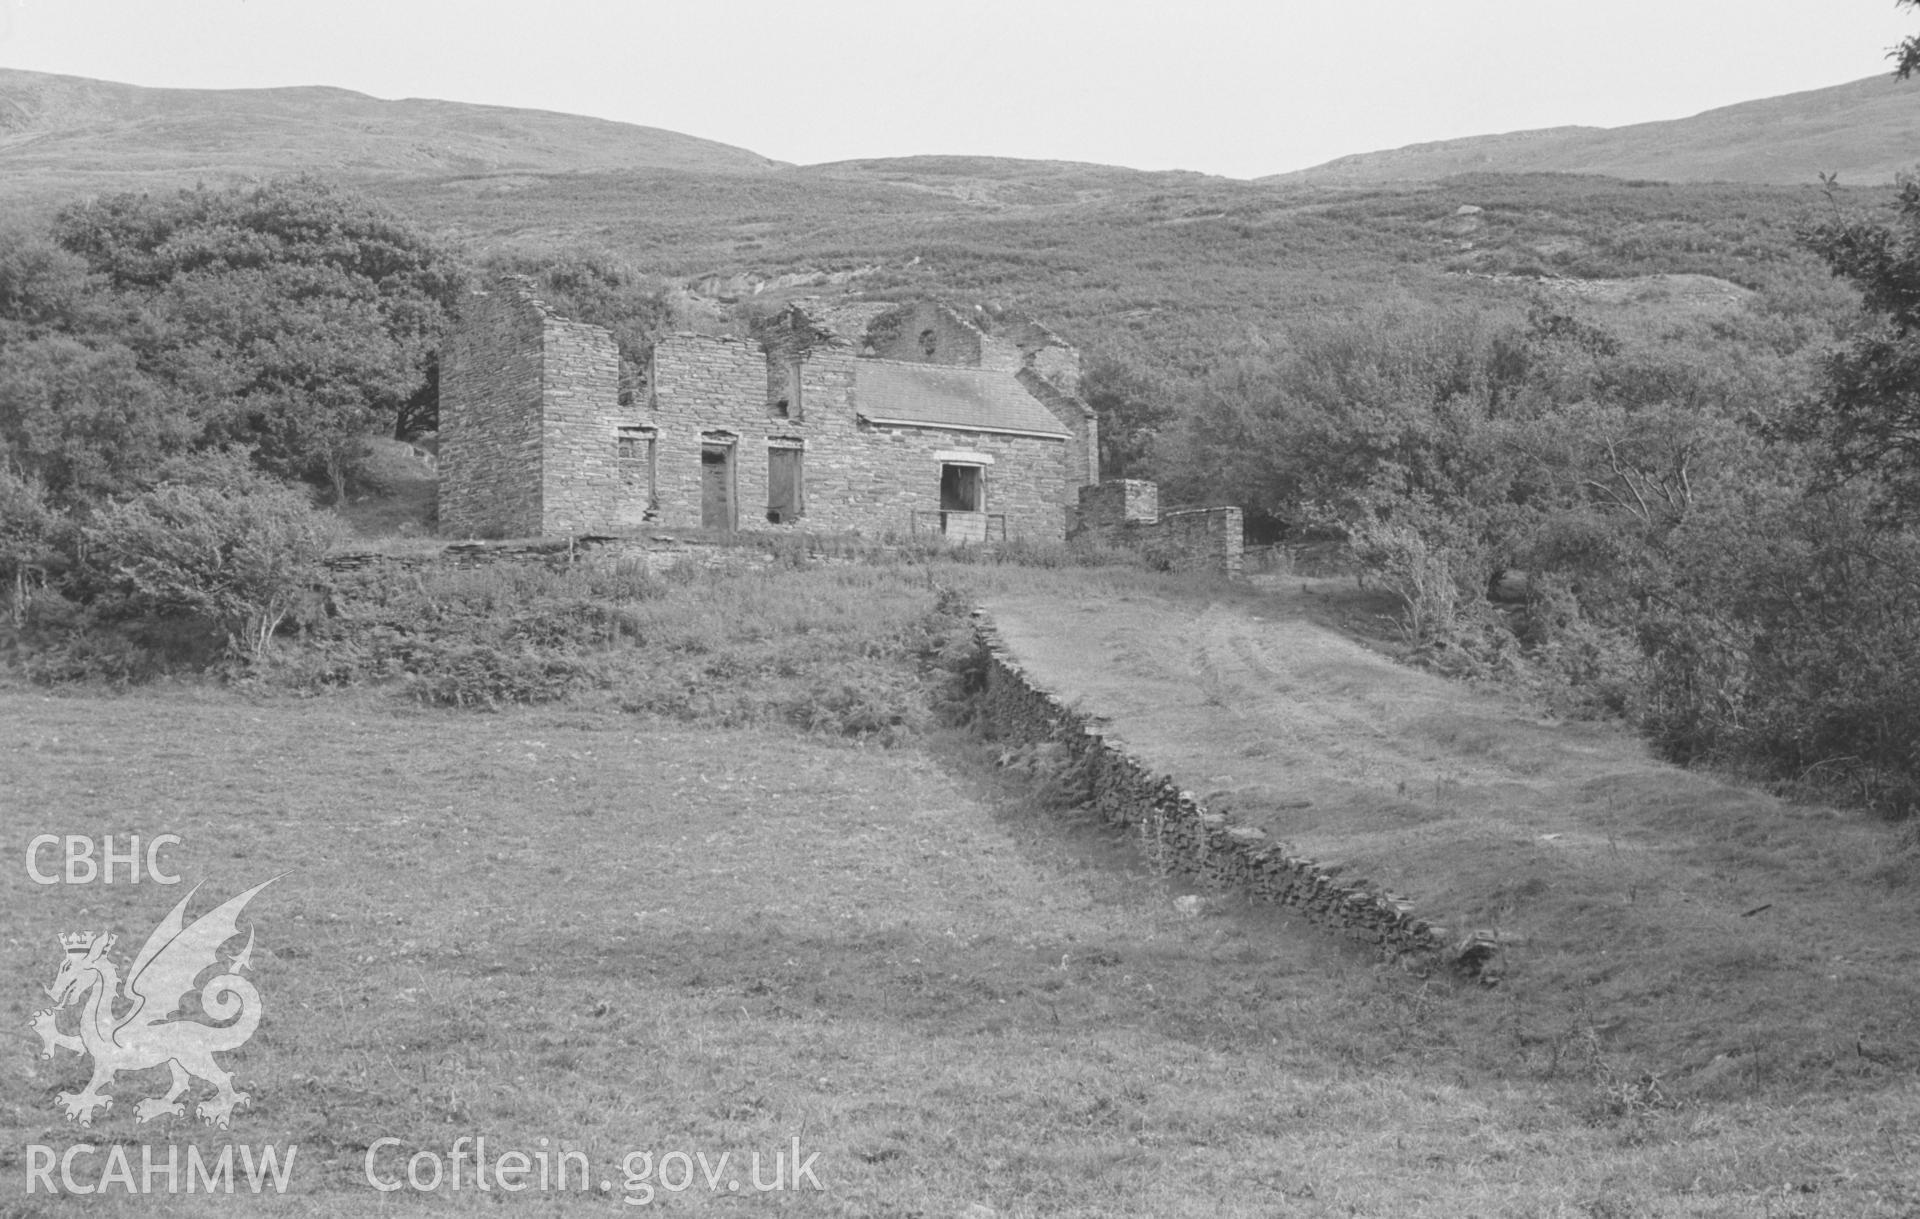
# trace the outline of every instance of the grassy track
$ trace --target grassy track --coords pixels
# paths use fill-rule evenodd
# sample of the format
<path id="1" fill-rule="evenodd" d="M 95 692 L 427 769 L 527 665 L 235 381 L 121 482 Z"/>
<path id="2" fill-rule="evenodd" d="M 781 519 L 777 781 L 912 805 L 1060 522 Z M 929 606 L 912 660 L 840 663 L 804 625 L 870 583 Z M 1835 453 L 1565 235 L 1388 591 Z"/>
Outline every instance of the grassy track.
<path id="1" fill-rule="evenodd" d="M 1492 928 L 1510 939 L 1499 960 L 1519 1038 L 1552 1056 L 1556 1031 L 1581 1024 L 1595 1029 L 1622 1077 L 1658 1076 L 1660 1089 L 1697 1100 L 1793 1095 L 1814 1087 L 1848 1092 L 1911 1076 L 1920 1064 L 1920 918 L 1912 899 L 1920 852 L 1860 813 L 1790 803 L 1712 775 L 1672 767 L 1618 725 L 1554 721 L 1509 692 L 1480 690 L 1397 665 L 1313 620 L 1359 599 L 1347 582 L 1284 580 L 1257 591 L 1222 594 L 1204 606 L 1152 597 L 1001 596 L 989 602 L 1004 639 L 1042 682 L 1106 720 L 1107 730 L 1218 808 L 1265 830 L 1294 850 L 1414 898 L 1422 916 L 1454 929 Z"/>
<path id="2" fill-rule="evenodd" d="M 1261 912 L 1214 903 L 1194 917 L 1097 834 L 1037 818 L 964 739 L 891 750 L 834 745 L 778 728 L 711 732 L 608 711 L 519 711 L 487 716 L 411 709 L 371 696 L 268 701 L 186 690 L 107 698 L 0 693 L 0 838 L 8 847 L 0 965 L 11 980 L 0 1017 L 20 1031 L 0 1065 L 0 1181 L 24 1182 L 24 1147 L 74 1143 L 52 1097 L 85 1081 L 74 1055 L 43 1063 L 24 1028 L 58 959 L 57 932 L 111 928 L 127 955 L 185 888 L 33 885 L 18 862 L 33 833 L 180 833 L 169 864 L 203 889 L 194 910 L 290 868 L 250 909 L 267 1023 L 232 1061 L 253 1102 L 223 1134 L 171 1120 L 136 1128 L 130 1103 L 165 1084 L 161 1072 L 127 1077 L 89 1141 L 298 1144 L 288 1195 L 244 1204 L 262 1213 L 354 1214 L 420 1200 L 365 1184 L 366 1147 L 396 1137 L 380 1173 L 403 1175 L 402 1155 L 485 1134 L 490 1151 L 578 1148 L 621 1194 L 620 1160 L 630 1150 L 767 1156 L 798 1138 L 826 1190 L 726 1199 L 695 1187 L 652 1200 L 683 1209 L 861 1215 L 956 1215 L 977 1202 L 1003 1215 L 1908 1215 L 1920 1111 L 1911 1083 L 1791 1103 L 1760 1097 L 1674 1110 L 1623 1105 L 1581 1029 L 1568 1028 L 1558 1069 L 1546 1074 L 1495 1033 L 1501 996 L 1401 977 Z M 94 1202 L 103 1213 L 199 1213 L 203 1198 L 127 1198 L 118 1191 Z M 515 1200 L 531 1213 L 615 1207 L 611 1199 L 528 1192 Z M 434 1198 L 441 1209 L 480 1210 L 502 1197 L 467 1190 Z M 70 1213 L 40 1193 L 20 1213 Z"/>

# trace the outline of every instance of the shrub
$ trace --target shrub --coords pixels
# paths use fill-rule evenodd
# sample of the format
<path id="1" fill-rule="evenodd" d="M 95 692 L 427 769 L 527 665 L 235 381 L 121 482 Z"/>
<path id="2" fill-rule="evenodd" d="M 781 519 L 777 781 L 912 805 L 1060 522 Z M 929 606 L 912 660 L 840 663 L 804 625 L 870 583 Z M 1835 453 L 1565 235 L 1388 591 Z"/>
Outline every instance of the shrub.
<path id="1" fill-rule="evenodd" d="M 408 680 L 408 688 L 415 698 L 426 704 L 491 710 L 510 705 L 558 701 L 593 679 L 591 671 L 586 664 L 569 657 L 531 652 L 512 653 L 483 644 L 451 644 L 430 649 L 429 654 L 414 658 L 419 672 Z"/>
<path id="2" fill-rule="evenodd" d="M 274 633 L 316 581 L 319 561 L 330 542 L 331 526 L 300 491 L 281 486 L 249 470 L 241 457 L 224 456 L 199 460 L 176 469 L 174 478 L 126 501 L 103 507 L 84 529 L 88 562 L 133 612 L 154 615 L 185 613 L 204 616 L 225 636 L 230 654 L 257 661 Z"/>

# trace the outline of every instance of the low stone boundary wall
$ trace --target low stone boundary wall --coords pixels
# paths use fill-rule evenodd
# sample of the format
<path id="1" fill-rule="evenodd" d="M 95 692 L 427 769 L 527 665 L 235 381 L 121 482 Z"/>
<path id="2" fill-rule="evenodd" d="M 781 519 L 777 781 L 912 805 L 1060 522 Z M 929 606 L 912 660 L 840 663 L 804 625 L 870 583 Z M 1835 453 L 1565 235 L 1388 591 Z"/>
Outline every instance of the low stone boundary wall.
<path id="1" fill-rule="evenodd" d="M 1105 544 L 1135 549 L 1152 564 L 1176 572 L 1209 572 L 1240 580 L 1243 575 L 1243 510 L 1233 506 L 1160 512 L 1157 484 L 1144 480 L 1119 479 L 1081 487 L 1068 536 L 1088 536 Z"/>
<path id="2" fill-rule="evenodd" d="M 1090 803 L 1107 823 L 1131 827 L 1148 857 L 1173 872 L 1296 910 L 1318 926 L 1370 944 L 1382 955 L 1414 964 L 1439 960 L 1476 975 L 1498 948 L 1488 933 L 1474 932 L 1458 945 L 1450 945 L 1447 929 L 1417 917 L 1409 900 L 1290 852 L 1257 827 L 1237 825 L 1102 735 L 1094 719 L 1066 707 L 1027 673 L 1005 647 L 987 615 L 975 613 L 975 630 L 984 670 L 984 688 L 976 694 L 977 723 L 988 737 L 1062 753 L 1063 767 L 1081 780 Z"/>
<path id="3" fill-rule="evenodd" d="M 1130 534 L 1139 539 L 1134 543 L 1153 561 L 1165 564 L 1170 570 L 1212 572 L 1237 580 L 1244 576 L 1243 513 L 1238 506 L 1169 511 L 1152 524 L 1129 524 L 1119 535 L 1124 542 Z"/>
<path id="4" fill-rule="evenodd" d="M 432 565 L 468 569 L 506 564 L 537 564 L 561 570 L 590 556 L 638 559 L 652 575 L 683 561 L 705 567 L 769 564 L 775 557 L 767 551 L 703 541 L 689 541 L 663 536 L 646 539 L 581 534 L 577 537 L 509 542 L 465 541 L 446 543 L 438 552 L 429 554 L 391 555 L 372 552 L 340 552 L 323 557 L 320 565 L 332 575 L 372 569 L 413 570 Z"/>

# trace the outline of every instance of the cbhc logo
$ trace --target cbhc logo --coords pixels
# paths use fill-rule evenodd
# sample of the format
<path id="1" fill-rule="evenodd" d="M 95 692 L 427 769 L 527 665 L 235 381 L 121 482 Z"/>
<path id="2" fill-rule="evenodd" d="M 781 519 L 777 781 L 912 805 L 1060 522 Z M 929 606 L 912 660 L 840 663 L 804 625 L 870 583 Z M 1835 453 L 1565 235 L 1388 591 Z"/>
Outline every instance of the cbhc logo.
<path id="1" fill-rule="evenodd" d="M 95 852 L 95 840 L 87 836 L 42 834 L 31 839 L 26 852 L 26 867 L 31 880 L 40 885 L 93 883 L 97 878 L 108 885 L 114 883 L 116 866 L 121 866 L 128 883 L 139 883 L 143 859 L 147 876 L 156 883 L 166 885 L 181 883 L 181 876 L 161 871 L 159 853 L 163 845 L 181 845 L 182 839 L 174 834 L 163 834 L 149 840 L 143 857 L 140 835 L 129 835 L 124 853 L 115 852 L 115 837 L 107 834 L 99 839 L 98 861 Z M 42 848 L 63 846 L 64 850 L 64 870 L 50 873 L 40 870 Z"/>

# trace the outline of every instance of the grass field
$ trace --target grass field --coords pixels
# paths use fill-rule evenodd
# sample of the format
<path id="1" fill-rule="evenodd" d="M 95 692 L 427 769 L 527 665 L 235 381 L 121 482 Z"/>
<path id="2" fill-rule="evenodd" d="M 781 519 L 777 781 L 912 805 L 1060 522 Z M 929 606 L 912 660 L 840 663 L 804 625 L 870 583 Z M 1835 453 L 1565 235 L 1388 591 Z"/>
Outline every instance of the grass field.
<path id="1" fill-rule="evenodd" d="M 636 714 L 598 698 L 490 714 L 424 708 L 379 689 L 302 698 L 157 685 L 121 697 L 0 689 L 0 836 L 17 862 L 34 834 L 181 836 L 165 859 L 186 885 L 38 885 L 9 867 L 0 943 L 15 1050 L 0 1061 L 0 1178 L 25 1187 L 30 1148 L 98 1144 L 75 1161 L 80 1183 L 98 1182 L 112 1142 L 129 1148 L 137 1176 L 141 1143 L 299 1147 L 285 1194 L 211 1204 L 200 1196 L 90 1198 L 101 1213 L 363 1213 L 382 1207 L 489 1208 L 504 1195 L 474 1190 L 469 1159 L 461 1192 L 375 1191 L 366 1174 L 401 1183 L 415 1151 L 446 1165 L 462 1136 L 485 1136 L 488 1155 L 579 1152 L 591 1167 L 588 1193 L 529 1190 L 511 1199 L 533 1214 L 643 1202 L 666 1209 L 886 1216 L 1001 1215 L 1904 1216 L 1919 1208 L 1920 1094 L 1909 1070 L 1798 1089 L 1736 1079 L 1710 1097 L 1676 1098 L 1644 1085 L 1573 1003 L 1553 1029 L 1519 1012 L 1528 995 L 1405 975 L 1268 912 L 1213 894 L 1196 903 L 1071 811 L 1038 808 L 1028 787 L 961 731 L 926 728 L 882 749 L 767 721 L 735 729 Z M 252 1101 L 222 1133 L 174 1117 L 136 1126 L 131 1104 L 165 1088 L 164 1072 L 126 1076 L 91 1133 L 64 1123 L 54 1097 L 86 1082 L 78 1056 L 42 1060 L 27 1026 L 60 959 L 60 932 L 111 929 L 124 961 L 190 884 L 204 883 L 192 912 L 284 871 L 247 911 L 266 1021 L 229 1062 Z M 1120 574 L 978 570 L 971 576 L 987 591 L 1124 581 Z M 757 1151 L 763 1182 L 797 1143 L 812 1168 L 799 1190 L 756 1194 L 748 1169 Z M 13 1214 L 66 1214 L 72 1201 L 18 1193 Z M 693 1157 L 731 1157 L 710 1192 Z M 821 572 L 753 575 L 816 583 Z"/>

